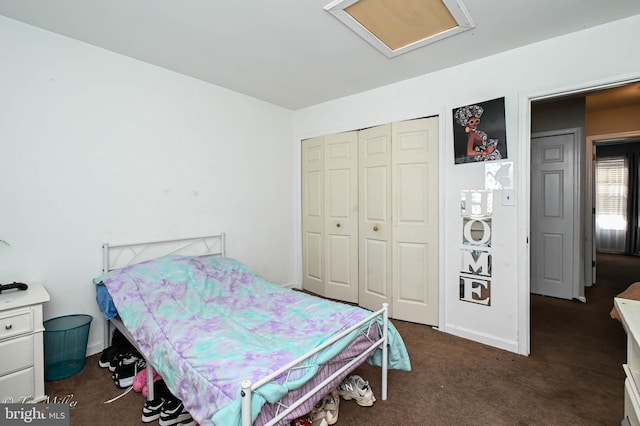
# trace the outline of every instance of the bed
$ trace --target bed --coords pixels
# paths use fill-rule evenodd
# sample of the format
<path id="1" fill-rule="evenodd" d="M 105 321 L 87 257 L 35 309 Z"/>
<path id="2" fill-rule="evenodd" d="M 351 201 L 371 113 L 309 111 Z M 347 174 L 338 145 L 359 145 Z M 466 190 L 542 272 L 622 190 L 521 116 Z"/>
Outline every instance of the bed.
<path id="1" fill-rule="evenodd" d="M 111 327 L 117 327 L 135 345 L 146 360 L 164 379 L 171 392 L 183 401 L 185 407 L 201 425 L 267 425 L 288 424 L 290 420 L 311 411 L 315 403 L 334 388 L 359 365 L 365 362 L 381 366 L 382 383 L 379 395 L 382 400 L 387 399 L 387 368 L 410 371 L 409 357 L 401 337 L 388 319 L 388 309 L 386 305 L 376 312 L 324 299 L 267 282 L 242 263 L 225 255 L 225 234 L 213 236 L 139 244 L 103 245 L 103 274 L 94 280 L 102 296 L 98 298 L 100 307 L 108 320 L 104 335 L 109 339 Z M 151 384 L 148 398 L 153 399 Z"/>

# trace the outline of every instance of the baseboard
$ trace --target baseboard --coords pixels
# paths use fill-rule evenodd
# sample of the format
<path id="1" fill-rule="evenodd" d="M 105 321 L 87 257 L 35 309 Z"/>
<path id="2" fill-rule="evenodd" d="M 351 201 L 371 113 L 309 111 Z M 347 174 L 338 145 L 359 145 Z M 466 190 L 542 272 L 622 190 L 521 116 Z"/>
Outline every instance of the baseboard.
<path id="1" fill-rule="evenodd" d="M 97 342 L 87 346 L 87 349 L 86 356 L 90 356 L 102 352 L 104 344 L 103 342 Z"/>
<path id="2" fill-rule="evenodd" d="M 510 352 L 519 353 L 518 340 L 509 340 L 479 332 L 474 330 L 463 328 L 455 325 L 447 324 L 445 330 L 441 330 L 441 331 L 460 337 L 490 346 L 505 350 Z"/>
<path id="3" fill-rule="evenodd" d="M 279 284 L 279 286 L 291 289 L 299 289 L 302 287 L 297 283 L 287 283 L 285 284 Z"/>

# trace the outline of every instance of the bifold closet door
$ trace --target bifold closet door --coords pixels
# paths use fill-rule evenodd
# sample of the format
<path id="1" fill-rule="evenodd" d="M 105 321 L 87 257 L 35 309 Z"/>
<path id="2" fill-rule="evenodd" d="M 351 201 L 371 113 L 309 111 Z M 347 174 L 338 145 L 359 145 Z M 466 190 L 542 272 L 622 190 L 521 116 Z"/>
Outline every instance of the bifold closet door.
<path id="1" fill-rule="evenodd" d="M 324 218 L 325 248 L 324 252 L 325 272 L 325 296 L 331 298 L 354 303 L 358 303 L 358 135 L 356 131 L 324 136 L 324 179 L 325 191 Z"/>
<path id="2" fill-rule="evenodd" d="M 397 122 L 392 124 L 392 210 L 393 222 L 392 239 L 393 257 L 392 302 L 394 318 L 424 324 L 438 326 L 439 286 L 439 219 L 438 148 L 439 144 L 438 117 Z"/>
<path id="3" fill-rule="evenodd" d="M 326 297 L 356 303 L 368 309 L 377 310 L 384 303 L 389 303 L 391 318 L 438 326 L 439 255 L 438 226 L 439 199 L 438 168 L 438 117 L 387 124 L 355 132 L 348 132 L 305 140 L 302 144 L 302 190 L 303 288 Z"/>
<path id="4" fill-rule="evenodd" d="M 389 303 L 390 315 L 394 316 L 391 294 L 392 266 L 392 253 L 391 236 L 392 232 L 391 163 L 391 123 L 359 131 L 359 178 L 360 182 L 359 195 L 359 305 L 371 310 L 378 310 L 383 303 Z"/>
<path id="5" fill-rule="evenodd" d="M 302 252 L 303 274 L 303 288 L 316 294 L 323 295 L 325 291 L 324 278 L 324 143 L 323 136 L 302 141 L 301 151 L 302 197 Z"/>

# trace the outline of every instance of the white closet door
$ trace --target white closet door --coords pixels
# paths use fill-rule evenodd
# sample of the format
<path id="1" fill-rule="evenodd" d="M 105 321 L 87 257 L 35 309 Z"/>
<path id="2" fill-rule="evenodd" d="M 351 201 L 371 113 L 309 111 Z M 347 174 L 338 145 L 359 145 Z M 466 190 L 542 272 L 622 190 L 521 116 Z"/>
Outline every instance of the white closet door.
<path id="1" fill-rule="evenodd" d="M 424 324 L 438 325 L 439 260 L 438 255 L 438 186 L 438 117 L 392 123 L 392 181 L 393 229 L 392 236 L 393 258 L 393 318 Z"/>
<path id="2" fill-rule="evenodd" d="M 325 234 L 325 296 L 331 298 L 354 303 L 358 303 L 358 170 L 357 166 L 358 154 L 357 131 L 324 136 L 325 182 L 324 230 Z"/>
<path id="3" fill-rule="evenodd" d="M 324 279 L 324 189 L 324 137 L 319 137 L 302 141 L 302 149 L 301 154 L 302 162 L 301 166 L 302 182 L 302 250 L 303 272 L 303 288 L 319 295 L 323 295 L 325 290 Z"/>
<path id="4" fill-rule="evenodd" d="M 359 177 L 360 181 L 359 212 L 359 305 L 365 308 L 373 310 L 380 309 L 382 303 L 389 303 L 390 315 L 394 315 L 391 300 L 392 256 L 391 235 L 392 231 L 391 208 L 391 124 L 376 127 L 363 130 L 359 132 Z"/>

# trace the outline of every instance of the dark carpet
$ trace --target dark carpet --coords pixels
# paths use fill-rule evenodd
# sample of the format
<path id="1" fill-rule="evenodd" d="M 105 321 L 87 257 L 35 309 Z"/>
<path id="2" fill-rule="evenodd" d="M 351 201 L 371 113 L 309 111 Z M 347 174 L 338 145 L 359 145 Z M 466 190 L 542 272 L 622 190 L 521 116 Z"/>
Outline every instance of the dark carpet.
<path id="1" fill-rule="evenodd" d="M 380 401 L 380 369 L 366 364 L 354 371 L 370 381 L 378 400 L 373 407 L 360 407 L 353 401 L 341 401 L 338 425 L 619 425 L 623 417 L 624 375 L 622 368 L 626 354 L 626 336 L 619 322 L 610 318 L 609 313 L 613 305 L 613 297 L 635 281 L 640 281 L 640 258 L 620 255 L 598 254 L 597 285 L 586 289 L 587 303 L 531 295 L 531 356 L 525 357 L 442 333 L 429 327 L 400 321 L 393 321 L 406 343 L 412 363 L 412 372 L 389 371 L 388 400 Z M 48 398 L 72 400 L 71 425 L 139 425 L 144 399 L 141 394 L 132 392 L 109 404 L 103 403 L 123 392 L 112 383 L 107 370 L 98 367 L 98 355 L 87 358 L 87 364 L 81 372 L 65 380 L 45 383 Z"/>

